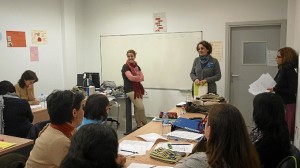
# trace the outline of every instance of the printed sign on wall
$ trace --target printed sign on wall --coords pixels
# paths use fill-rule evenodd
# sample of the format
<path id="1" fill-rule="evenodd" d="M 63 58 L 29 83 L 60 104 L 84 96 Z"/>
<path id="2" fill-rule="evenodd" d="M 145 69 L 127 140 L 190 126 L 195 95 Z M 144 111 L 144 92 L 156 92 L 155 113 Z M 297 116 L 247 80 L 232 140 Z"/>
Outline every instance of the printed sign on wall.
<path id="1" fill-rule="evenodd" d="M 25 32 L 13 31 L 6 31 L 7 47 L 26 47 L 26 43 Z"/>
<path id="2" fill-rule="evenodd" d="M 36 45 L 43 44 L 47 44 L 47 31 L 43 30 L 32 30 L 31 37 L 32 35 L 32 44 Z"/>
<path id="3" fill-rule="evenodd" d="M 154 25 L 154 32 L 167 32 L 167 25 L 166 14 L 164 13 L 154 13 L 153 17 Z"/>

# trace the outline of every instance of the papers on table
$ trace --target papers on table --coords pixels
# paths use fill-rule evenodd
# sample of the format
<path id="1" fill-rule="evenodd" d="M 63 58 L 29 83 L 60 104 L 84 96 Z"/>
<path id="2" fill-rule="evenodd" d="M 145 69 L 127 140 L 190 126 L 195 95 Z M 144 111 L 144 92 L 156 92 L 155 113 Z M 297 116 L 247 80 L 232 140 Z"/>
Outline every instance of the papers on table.
<path id="1" fill-rule="evenodd" d="M 139 135 L 136 137 L 139 137 L 143 139 L 148 142 L 154 142 L 158 139 L 160 139 L 167 140 L 167 139 L 160 135 L 156 133 L 150 133 L 148 134 Z"/>
<path id="2" fill-rule="evenodd" d="M 164 142 L 160 142 L 162 143 L 158 143 L 155 148 L 156 149 L 160 147 L 167 149 L 169 149 L 173 151 L 180 152 L 191 153 L 193 148 L 193 144 L 181 143 L 176 143 Z"/>
<path id="3" fill-rule="evenodd" d="M 197 141 L 201 140 L 204 136 L 203 134 L 196 133 L 183 130 L 176 130 L 167 134 L 167 137 L 171 139 L 183 140 L 188 141 Z"/>
<path id="4" fill-rule="evenodd" d="M 38 105 L 30 105 L 30 106 L 32 110 L 35 109 L 42 108 L 42 105 L 40 104 Z"/>
<path id="5" fill-rule="evenodd" d="M 16 143 L 12 143 L 3 141 L 0 141 L 0 149 L 5 149 L 10 147 L 16 145 Z"/>
<path id="6" fill-rule="evenodd" d="M 271 77 L 269 73 L 265 73 L 267 74 L 262 74 L 256 81 L 249 85 L 250 88 L 248 89 L 249 93 L 254 94 L 252 95 L 256 95 L 260 93 L 267 92 L 268 92 L 267 88 L 273 88 L 276 84 L 276 83 L 272 77 Z"/>
<path id="7" fill-rule="evenodd" d="M 177 104 L 176 103 L 176 107 L 181 107 L 187 104 L 186 103 L 184 100 L 183 102 L 181 102 Z"/>
<path id="8" fill-rule="evenodd" d="M 131 140 L 123 140 L 119 145 L 119 152 L 117 153 L 124 155 L 124 156 L 133 155 L 145 155 L 146 153 L 146 151 L 150 150 L 154 144 L 154 142 L 137 141 Z"/>
<path id="9" fill-rule="evenodd" d="M 172 168 L 174 167 L 164 166 L 160 166 L 145 164 L 136 163 L 132 163 L 127 167 L 130 168 Z"/>
<path id="10" fill-rule="evenodd" d="M 204 95 L 208 93 L 208 84 L 206 83 L 203 85 L 199 85 L 195 84 L 195 81 L 193 85 L 194 89 L 194 97 L 202 97 L 200 96 Z"/>

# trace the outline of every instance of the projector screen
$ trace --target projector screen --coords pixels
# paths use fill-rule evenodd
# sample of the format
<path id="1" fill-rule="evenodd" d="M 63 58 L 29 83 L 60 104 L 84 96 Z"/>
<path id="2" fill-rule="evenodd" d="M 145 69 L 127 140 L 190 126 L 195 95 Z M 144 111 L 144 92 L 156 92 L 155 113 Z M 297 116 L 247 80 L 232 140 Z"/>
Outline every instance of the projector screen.
<path id="1" fill-rule="evenodd" d="M 197 32 L 185 32 L 169 33 L 147 34 L 119 35 L 100 36 L 101 70 L 101 81 L 109 80 L 114 81 L 118 85 L 123 85 L 123 81 L 121 73 L 121 70 L 127 59 L 126 52 L 130 49 L 137 51 L 136 61 L 141 68 L 145 78 L 145 82 L 142 82 L 145 88 L 170 89 L 191 89 L 192 85 L 192 82 L 189 75 L 192 67 L 193 61 L 198 55 L 196 48 L 197 43 L 202 40 L 202 31 Z"/>

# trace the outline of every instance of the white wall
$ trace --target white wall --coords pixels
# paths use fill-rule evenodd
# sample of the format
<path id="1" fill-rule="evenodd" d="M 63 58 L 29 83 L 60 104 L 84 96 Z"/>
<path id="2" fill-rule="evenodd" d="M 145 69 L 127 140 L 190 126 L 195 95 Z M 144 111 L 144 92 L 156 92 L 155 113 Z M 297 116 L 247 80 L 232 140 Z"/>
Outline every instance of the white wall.
<path id="1" fill-rule="evenodd" d="M 250 1 L 232 0 L 218 0 L 214 1 L 194 0 L 185 1 L 179 0 L 105 0 L 1 0 L 0 11 L 0 21 L 1 19 L 0 31 L 2 34 L 2 40 L 0 40 L 0 80 L 9 80 L 15 84 L 23 71 L 29 69 L 36 71 L 40 80 L 36 85 L 36 94 L 45 93 L 49 93 L 54 89 L 67 89 L 76 84 L 76 74 L 86 71 L 100 71 L 100 35 L 125 34 L 153 33 L 153 13 L 162 12 L 166 12 L 167 22 L 167 28 L 168 32 L 174 32 L 197 31 L 202 30 L 204 39 L 210 41 L 222 41 L 225 48 L 225 22 L 251 21 L 274 20 L 287 19 L 287 0 L 254 0 Z M 160 110 L 164 111 L 170 109 L 180 100 L 185 100 L 185 93 L 181 93 L 177 91 L 166 91 L 148 90 L 149 98 L 145 100 L 146 112 L 148 116 L 156 116 Z M 40 62 L 30 62 L 29 57 L 29 46 L 31 46 L 30 34 L 31 30 L 48 30 L 48 44 L 39 46 L 39 50 Z M 7 30 L 26 31 L 27 48 L 10 48 L 6 47 L 5 35 Z M 218 87 L 218 94 L 225 95 L 225 59 L 220 63 L 223 74 L 222 79 L 217 83 Z M 111 62 L 111 68 L 121 69 L 121 67 L 116 67 Z M 227 50 L 223 47 L 223 59 Z M 162 100 L 161 96 L 166 96 Z M 188 70 L 192 67 L 186 67 Z M 194 56 L 197 57 L 196 51 Z"/>
<path id="2" fill-rule="evenodd" d="M 85 43 L 82 48 L 82 57 L 85 57 L 87 61 L 83 65 L 86 71 L 100 71 L 100 35 L 127 34 L 138 34 L 153 33 L 153 13 L 165 12 L 167 20 L 167 32 L 203 31 L 203 38 L 208 41 L 222 41 L 224 48 L 225 46 L 225 22 L 251 21 L 274 20 L 287 19 L 287 1 L 283 0 L 258 0 L 250 1 L 230 0 L 224 1 L 220 0 L 216 1 L 191 0 L 187 1 L 179 0 L 163 0 L 165 1 L 154 0 L 150 1 L 146 0 L 112 0 L 108 1 L 104 0 L 88 0 L 83 5 L 83 34 L 82 39 Z M 149 97 L 145 102 L 146 112 L 148 116 L 156 116 L 160 110 L 164 111 L 173 107 L 176 102 L 185 100 L 185 94 L 178 91 L 166 91 L 148 90 Z M 220 63 L 223 76 L 221 80 L 217 83 L 218 87 L 218 93 L 224 96 L 225 92 L 225 63 L 225 59 Z M 111 62 L 111 68 L 121 69 L 121 67 L 117 67 Z M 161 95 L 169 95 L 161 101 Z M 223 59 L 225 56 L 225 48 L 223 49 Z M 191 67 L 182 67 L 190 70 Z M 155 73 L 159 76 L 159 72 L 152 71 Z M 119 46 L 110 46 L 116 48 Z M 195 58 L 197 54 L 195 50 Z M 141 59 L 141 54 L 138 59 Z M 144 79 L 147 80 L 147 75 Z"/>

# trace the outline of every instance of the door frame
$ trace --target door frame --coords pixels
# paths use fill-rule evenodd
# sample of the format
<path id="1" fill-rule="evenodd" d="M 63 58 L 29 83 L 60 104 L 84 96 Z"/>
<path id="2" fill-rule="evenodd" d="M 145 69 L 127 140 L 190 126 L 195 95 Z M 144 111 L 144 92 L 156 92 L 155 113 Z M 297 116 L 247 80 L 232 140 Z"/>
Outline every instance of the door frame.
<path id="1" fill-rule="evenodd" d="M 280 40 L 280 47 L 284 47 L 286 45 L 287 25 L 287 20 L 270 20 L 266 21 L 255 21 L 235 22 L 226 22 L 225 39 L 225 50 L 226 48 L 225 55 L 225 93 L 224 97 L 230 102 L 230 95 L 231 89 L 230 91 L 231 73 L 230 75 L 231 70 L 231 66 L 230 61 L 231 63 L 231 56 L 230 58 L 231 53 L 231 49 L 230 51 L 231 45 L 231 32 L 233 28 L 251 27 L 254 26 L 275 26 L 273 25 L 279 26 L 281 27 Z"/>

